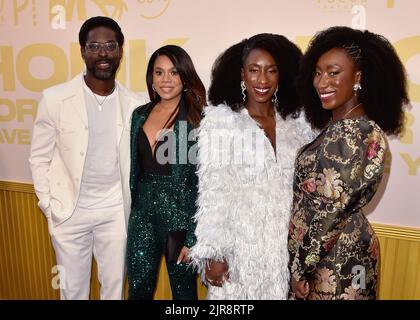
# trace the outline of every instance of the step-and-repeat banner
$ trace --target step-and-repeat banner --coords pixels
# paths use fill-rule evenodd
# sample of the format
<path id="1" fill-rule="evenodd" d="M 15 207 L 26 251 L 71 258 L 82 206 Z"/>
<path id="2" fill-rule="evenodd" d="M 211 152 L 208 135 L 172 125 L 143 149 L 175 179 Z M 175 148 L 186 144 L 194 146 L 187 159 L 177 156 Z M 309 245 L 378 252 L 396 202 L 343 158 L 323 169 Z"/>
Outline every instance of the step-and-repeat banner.
<path id="1" fill-rule="evenodd" d="M 83 70 L 78 41 L 78 32 L 83 21 L 91 16 L 106 15 L 116 19 L 121 26 L 126 38 L 123 61 L 117 78 L 133 91 L 146 92 L 145 71 L 148 58 L 155 49 L 167 43 L 181 45 L 189 52 L 204 83 L 208 88 L 212 63 L 221 52 L 234 43 L 257 33 L 266 32 L 283 34 L 304 49 L 315 32 L 334 25 L 344 25 L 372 31 L 386 36 L 396 48 L 408 72 L 411 107 L 407 113 L 407 124 L 405 134 L 398 139 L 390 139 L 390 154 L 387 164 L 387 174 L 374 202 L 367 210 L 369 219 L 376 222 L 420 227 L 420 107 L 420 27 L 419 22 L 420 2 L 404 0 L 69 0 L 0 0 L 0 180 L 32 183 L 28 164 L 29 148 L 34 118 L 43 89 L 68 80 Z"/>

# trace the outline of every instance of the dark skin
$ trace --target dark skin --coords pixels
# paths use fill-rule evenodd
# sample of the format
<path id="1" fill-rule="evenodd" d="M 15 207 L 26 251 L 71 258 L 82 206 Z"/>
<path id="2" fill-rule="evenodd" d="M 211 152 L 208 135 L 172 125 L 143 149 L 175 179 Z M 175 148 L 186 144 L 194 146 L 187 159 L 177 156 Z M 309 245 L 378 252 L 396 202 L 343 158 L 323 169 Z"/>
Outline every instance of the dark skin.
<path id="1" fill-rule="evenodd" d="M 275 115 L 274 110 L 272 114 L 268 113 L 267 115 L 262 115 L 255 113 L 250 113 L 250 116 L 260 125 L 268 139 L 269 139 L 272 146 L 274 150 L 275 153 L 276 151 L 276 136 L 275 132 L 276 124 Z"/>
<path id="2" fill-rule="evenodd" d="M 97 53 L 90 52 L 86 47 L 81 47 L 81 55 L 86 65 L 87 71 L 86 70 L 85 82 L 90 89 L 96 94 L 104 96 L 109 95 L 113 90 L 115 86 L 115 80 L 116 72 L 119 66 L 123 54 L 123 50 L 120 46 L 114 52 L 107 52 L 103 46 Z M 103 44 L 112 41 L 117 42 L 116 35 L 114 31 L 106 27 L 100 26 L 89 31 L 86 43 L 95 42 Z"/>
<path id="3" fill-rule="evenodd" d="M 353 88 L 354 84 L 360 84 L 362 75 L 360 70 L 358 70 L 354 62 L 342 48 L 334 48 L 321 55 L 317 62 L 314 74 L 313 84 L 320 98 L 323 108 L 332 112 L 332 120 L 337 121 L 344 118 L 356 117 L 365 114 L 363 106 L 359 104 L 358 97 Z"/>
<path id="4" fill-rule="evenodd" d="M 309 294 L 309 283 L 305 280 L 296 281 L 292 276 L 291 282 L 291 286 L 293 293 L 294 293 L 296 298 L 301 299 L 306 299 Z"/>
<path id="5" fill-rule="evenodd" d="M 228 264 L 225 259 L 221 262 L 213 260 L 209 260 L 206 266 L 205 273 L 205 277 L 208 282 L 213 286 L 222 287 L 224 281 L 228 281 L 229 279 L 229 274 L 228 272 L 229 270 Z"/>
<path id="6" fill-rule="evenodd" d="M 271 144 L 276 155 L 276 122 L 274 105 L 271 100 L 278 86 L 279 76 L 279 71 L 275 61 L 271 54 L 264 50 L 258 49 L 254 49 L 249 54 L 245 62 L 241 72 L 241 79 L 245 82 L 247 98 L 245 107 L 250 115 L 258 124 L 264 132 Z M 215 286 L 222 287 L 224 282 L 229 280 L 229 267 L 226 260 L 221 261 L 209 260 L 206 267 L 205 274 L 205 278 L 211 285 Z"/>
<path id="7" fill-rule="evenodd" d="M 334 48 L 321 55 L 317 62 L 314 74 L 313 84 L 320 98 L 323 108 L 332 111 L 332 121 L 338 121 L 343 119 L 359 117 L 365 114 L 363 106 L 358 99 L 357 92 L 354 91 L 353 87 L 356 83 L 360 83 L 362 74 L 357 68 L 353 61 L 342 48 Z M 308 281 L 304 280 L 297 280 L 292 277 L 291 286 L 293 292 L 298 299 L 306 299 L 310 293 Z M 313 144 L 310 148 L 314 148 L 318 146 L 322 143 L 324 137 L 322 134 Z"/>
<path id="8" fill-rule="evenodd" d="M 259 49 L 255 49 L 250 52 L 247 58 L 242 69 L 241 77 L 245 83 L 247 95 L 246 105 L 245 106 L 249 114 L 259 125 L 263 130 L 265 134 L 269 139 L 274 150 L 276 153 L 276 125 L 274 105 L 271 100 L 277 88 L 279 79 L 279 72 L 275 61 L 271 54 L 264 50 Z"/>

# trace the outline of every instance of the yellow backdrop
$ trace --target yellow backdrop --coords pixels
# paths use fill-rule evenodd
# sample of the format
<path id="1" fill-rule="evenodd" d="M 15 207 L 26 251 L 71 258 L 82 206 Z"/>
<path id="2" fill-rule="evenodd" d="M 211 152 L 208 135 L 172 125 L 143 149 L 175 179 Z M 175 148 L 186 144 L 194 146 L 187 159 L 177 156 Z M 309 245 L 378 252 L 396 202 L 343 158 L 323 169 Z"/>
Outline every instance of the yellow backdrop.
<path id="1" fill-rule="evenodd" d="M 56 261 L 50 241 L 46 220 L 37 206 L 37 200 L 32 185 L 6 182 L 0 182 L 0 299 L 59 299 L 59 290 L 54 290 L 52 284 L 55 274 L 51 271 Z M 380 239 L 381 251 L 381 265 L 379 299 L 420 299 L 420 229 L 387 226 L 375 224 L 374 227 Z M 155 299 L 172 299 L 168 277 L 163 260 L 155 295 Z M 93 269 L 91 287 L 91 299 L 99 299 L 99 286 L 96 275 L 96 265 Z M 206 294 L 206 288 L 199 283 L 198 292 L 200 299 L 204 299 Z"/>

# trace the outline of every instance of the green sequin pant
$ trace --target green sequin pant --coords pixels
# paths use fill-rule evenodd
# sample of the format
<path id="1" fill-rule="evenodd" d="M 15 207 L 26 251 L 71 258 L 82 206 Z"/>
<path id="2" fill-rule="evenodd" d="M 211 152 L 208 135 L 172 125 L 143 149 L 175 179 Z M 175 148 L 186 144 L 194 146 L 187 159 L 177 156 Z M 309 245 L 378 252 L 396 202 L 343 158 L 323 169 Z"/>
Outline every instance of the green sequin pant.
<path id="1" fill-rule="evenodd" d="M 180 213 L 178 201 L 178 192 L 171 176 L 163 176 L 147 174 L 142 176 L 138 186 L 138 193 L 129 219 L 127 241 L 127 268 L 129 292 L 129 299 L 151 300 L 156 286 L 159 265 L 165 248 L 168 231 L 185 229 L 180 220 Z M 197 299 L 197 283 L 196 276 L 191 267 L 184 263 L 178 264 L 174 263 L 166 263 L 173 297 L 176 300 L 186 299 L 193 300 Z"/>

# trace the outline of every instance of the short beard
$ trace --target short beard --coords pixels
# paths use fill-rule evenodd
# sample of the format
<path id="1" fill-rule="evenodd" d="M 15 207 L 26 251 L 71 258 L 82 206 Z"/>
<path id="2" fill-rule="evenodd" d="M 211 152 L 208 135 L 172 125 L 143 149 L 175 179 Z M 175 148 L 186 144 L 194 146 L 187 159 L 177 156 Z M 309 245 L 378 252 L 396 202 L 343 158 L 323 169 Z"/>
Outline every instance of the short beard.
<path id="1" fill-rule="evenodd" d="M 95 65 L 89 67 L 88 65 L 87 68 L 87 69 L 96 79 L 101 80 L 108 80 L 114 78 L 119 66 L 119 64 L 117 64 L 117 65 L 111 62 L 110 63 L 110 68 L 107 70 L 98 70 Z"/>

